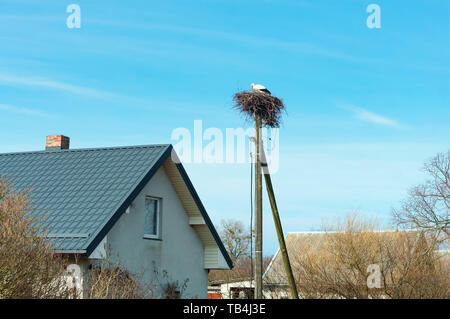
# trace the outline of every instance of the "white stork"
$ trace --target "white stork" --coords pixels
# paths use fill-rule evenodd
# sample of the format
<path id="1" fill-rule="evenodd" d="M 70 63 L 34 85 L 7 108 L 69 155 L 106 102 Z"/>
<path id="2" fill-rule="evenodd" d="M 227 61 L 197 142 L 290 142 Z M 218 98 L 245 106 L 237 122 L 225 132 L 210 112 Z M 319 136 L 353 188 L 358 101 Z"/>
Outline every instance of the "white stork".
<path id="1" fill-rule="evenodd" d="M 258 92 L 266 94 L 271 95 L 271 93 L 265 86 L 258 84 L 256 84 L 252 83 L 251 86 L 252 91 Z"/>

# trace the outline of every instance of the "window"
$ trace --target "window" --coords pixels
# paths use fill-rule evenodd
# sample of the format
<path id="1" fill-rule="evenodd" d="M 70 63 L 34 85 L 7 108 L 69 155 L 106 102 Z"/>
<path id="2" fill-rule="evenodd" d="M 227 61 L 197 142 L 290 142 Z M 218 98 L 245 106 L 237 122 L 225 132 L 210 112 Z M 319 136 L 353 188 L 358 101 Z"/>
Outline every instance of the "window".
<path id="1" fill-rule="evenodd" d="M 152 197 L 145 197 L 145 213 L 144 234 L 144 238 L 155 239 L 160 239 L 160 232 L 161 210 L 161 199 Z"/>

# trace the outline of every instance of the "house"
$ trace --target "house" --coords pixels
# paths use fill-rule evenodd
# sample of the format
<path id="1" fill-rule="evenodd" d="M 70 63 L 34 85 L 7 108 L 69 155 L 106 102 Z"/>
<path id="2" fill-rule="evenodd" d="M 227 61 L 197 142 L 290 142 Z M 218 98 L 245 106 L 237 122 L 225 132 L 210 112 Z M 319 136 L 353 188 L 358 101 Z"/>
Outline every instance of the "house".
<path id="1" fill-rule="evenodd" d="M 232 269 L 232 263 L 206 211 L 183 166 L 179 162 L 171 145 L 156 145 L 79 149 L 69 149 L 70 138 L 60 135 L 47 136 L 46 149 L 42 151 L 0 154 L 0 176 L 5 177 L 19 190 L 31 186 L 30 201 L 36 215 L 43 216 L 46 223 L 46 236 L 58 253 L 76 257 L 82 272 L 104 257 L 119 258 L 121 266 L 131 273 L 141 273 L 143 281 L 149 282 L 164 271 L 172 281 L 184 282 L 187 278 L 187 285 L 182 297 L 207 298 L 208 275 L 209 269 Z"/>
<path id="2" fill-rule="evenodd" d="M 254 299 L 254 281 L 249 279 L 246 280 L 242 279 L 237 279 L 235 280 L 222 280 L 211 282 L 208 287 L 208 298 L 211 299 Z"/>
<path id="3" fill-rule="evenodd" d="M 210 280 L 208 288 L 208 299 L 254 299 L 255 291 L 255 281 L 253 275 L 251 259 L 247 259 L 247 260 L 236 263 L 234 269 L 231 271 L 215 271 L 210 274 Z M 267 287 L 263 287 L 263 299 L 272 299 L 272 291 Z M 266 257 L 263 264 L 263 271 L 267 268 L 271 259 Z"/>
<path id="4" fill-rule="evenodd" d="M 255 283 L 253 279 L 247 278 L 248 279 L 241 278 L 243 279 L 225 280 L 220 280 L 212 282 L 211 281 L 208 287 L 208 299 L 254 299 L 255 287 Z M 277 284 L 271 284 L 267 282 L 263 284 L 263 299 L 290 299 L 289 291 L 289 287 L 287 283 Z"/>

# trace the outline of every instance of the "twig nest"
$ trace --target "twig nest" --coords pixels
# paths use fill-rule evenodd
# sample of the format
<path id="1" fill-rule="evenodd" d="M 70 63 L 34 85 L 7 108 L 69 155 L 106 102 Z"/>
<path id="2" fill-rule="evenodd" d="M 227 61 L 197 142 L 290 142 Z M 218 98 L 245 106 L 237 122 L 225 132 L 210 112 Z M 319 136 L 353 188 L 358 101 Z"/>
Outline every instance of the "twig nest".
<path id="1" fill-rule="evenodd" d="M 282 99 L 263 93 L 257 92 L 243 91 L 235 94 L 233 98 L 235 108 L 246 115 L 245 116 L 253 119 L 257 114 L 261 119 L 262 125 L 268 127 L 279 127 L 281 120 L 281 114 L 285 107 Z"/>

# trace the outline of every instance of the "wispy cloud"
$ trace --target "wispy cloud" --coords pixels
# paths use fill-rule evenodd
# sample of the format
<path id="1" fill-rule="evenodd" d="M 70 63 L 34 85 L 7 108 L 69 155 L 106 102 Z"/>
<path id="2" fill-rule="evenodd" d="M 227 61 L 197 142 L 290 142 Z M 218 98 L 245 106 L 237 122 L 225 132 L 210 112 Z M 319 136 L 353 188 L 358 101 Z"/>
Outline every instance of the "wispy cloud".
<path id="1" fill-rule="evenodd" d="M 30 116 L 46 116 L 50 114 L 38 110 L 27 108 L 19 107 L 11 105 L 5 104 L 0 104 L 0 111 L 7 111 L 22 114 Z"/>
<path id="2" fill-rule="evenodd" d="M 143 30 L 159 30 L 183 34 L 187 36 L 201 37 L 205 37 L 235 42 L 250 46 L 269 47 L 292 52 L 325 57 L 335 59 L 363 63 L 371 63 L 378 61 L 371 58 L 357 56 L 330 48 L 311 43 L 298 41 L 281 40 L 268 37 L 262 37 L 241 33 L 236 33 L 218 30 L 169 24 L 143 24 L 132 22 L 121 22 L 97 19 L 90 19 L 90 23 L 121 28 L 127 28 Z"/>
<path id="3" fill-rule="evenodd" d="M 393 119 L 377 114 L 363 108 L 356 106 L 348 104 L 340 104 L 339 106 L 344 109 L 353 113 L 356 118 L 360 120 L 378 125 L 385 126 L 396 127 L 398 128 L 403 126 L 398 122 Z"/>
<path id="4" fill-rule="evenodd" d="M 69 93 L 86 96 L 98 98 L 103 98 L 110 99 L 120 97 L 117 94 L 109 92 L 76 85 L 44 78 L 39 77 L 27 76 L 18 76 L 10 74 L 6 74 L 0 73 L 0 84 L 16 86 L 22 86 L 37 87 L 57 90 Z"/>

